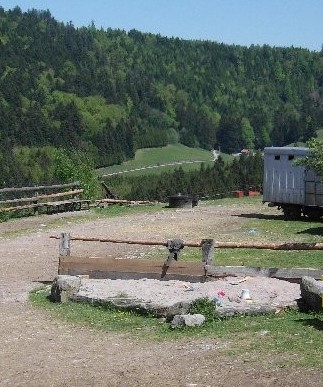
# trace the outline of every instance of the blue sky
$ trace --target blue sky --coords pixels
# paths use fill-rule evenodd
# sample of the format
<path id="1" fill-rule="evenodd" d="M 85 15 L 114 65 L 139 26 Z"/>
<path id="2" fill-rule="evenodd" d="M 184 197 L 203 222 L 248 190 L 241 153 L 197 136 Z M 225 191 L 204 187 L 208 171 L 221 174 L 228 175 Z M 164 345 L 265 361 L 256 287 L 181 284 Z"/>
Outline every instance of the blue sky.
<path id="1" fill-rule="evenodd" d="M 89 26 L 93 20 L 97 28 L 119 28 L 128 31 L 134 28 L 143 32 L 159 33 L 164 36 L 213 41 L 248 46 L 254 44 L 284 47 L 290 46 L 307 48 L 311 50 L 320 51 L 323 44 L 323 0 L 1 0 L 0 5 L 7 10 L 18 5 L 23 11 L 33 8 L 45 10 L 49 9 L 52 15 L 59 21 L 73 23 L 75 27 Z"/>

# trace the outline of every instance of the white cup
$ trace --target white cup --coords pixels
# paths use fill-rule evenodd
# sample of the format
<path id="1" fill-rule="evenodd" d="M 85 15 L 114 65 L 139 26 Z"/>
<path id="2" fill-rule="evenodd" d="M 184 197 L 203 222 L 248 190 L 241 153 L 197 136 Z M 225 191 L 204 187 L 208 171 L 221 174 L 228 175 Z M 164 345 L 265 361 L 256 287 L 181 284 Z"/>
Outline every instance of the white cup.
<path id="1" fill-rule="evenodd" d="M 249 289 L 242 289 L 240 298 L 246 300 L 247 300 L 251 299 L 250 294 L 250 293 Z"/>

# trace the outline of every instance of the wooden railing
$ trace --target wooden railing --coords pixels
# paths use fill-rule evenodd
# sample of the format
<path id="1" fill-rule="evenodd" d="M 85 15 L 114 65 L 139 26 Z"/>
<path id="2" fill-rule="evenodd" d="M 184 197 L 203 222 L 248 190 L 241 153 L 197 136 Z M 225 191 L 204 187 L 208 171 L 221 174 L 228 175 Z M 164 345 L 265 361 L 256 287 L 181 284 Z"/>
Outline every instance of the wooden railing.
<path id="1" fill-rule="evenodd" d="M 137 278 L 148 276 L 155 278 L 164 278 L 166 274 L 176 274 L 178 279 L 185 275 L 187 280 L 204 280 L 208 277 L 243 276 L 256 276 L 271 277 L 298 282 L 304 276 L 309 276 L 318 279 L 323 275 L 323 270 L 318 268 L 279 268 L 236 266 L 223 266 L 217 265 L 215 252 L 218 248 L 231 249 L 240 249 L 297 250 L 323 250 L 323 243 L 303 243 L 299 242 L 291 243 L 227 242 L 214 241 L 213 239 L 206 239 L 196 242 L 174 240 L 182 243 L 180 249 L 186 247 L 201 248 L 202 254 L 200 262 L 187 262 L 173 257 L 171 246 L 173 241 L 158 241 L 136 240 L 79 236 L 72 236 L 67 233 L 63 233 L 59 236 L 51 236 L 51 238 L 59 239 L 59 274 L 78 275 L 82 274 L 88 275 L 92 278 L 125 278 L 131 278 L 135 272 Z M 167 260 L 162 263 L 141 259 L 123 259 L 76 257 L 71 256 L 71 241 L 132 244 L 150 246 L 165 246 L 168 250 Z"/>
<path id="2" fill-rule="evenodd" d="M 35 214 L 42 210 L 48 213 L 67 211 L 80 210 L 84 206 L 88 208 L 91 200 L 84 200 L 80 198 L 84 190 L 79 188 L 79 183 L 77 182 L 67 184 L 29 187 L 7 188 L 0 189 L 0 201 L 0 212 L 5 213 L 32 210 Z M 9 196 L 14 196 L 14 198 L 4 199 Z"/>

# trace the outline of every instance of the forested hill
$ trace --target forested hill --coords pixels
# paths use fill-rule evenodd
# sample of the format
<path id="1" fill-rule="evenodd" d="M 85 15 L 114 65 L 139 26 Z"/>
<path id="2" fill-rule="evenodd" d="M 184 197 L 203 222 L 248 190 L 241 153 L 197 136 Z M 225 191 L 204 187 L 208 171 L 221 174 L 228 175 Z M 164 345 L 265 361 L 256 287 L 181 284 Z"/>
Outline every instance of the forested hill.
<path id="1" fill-rule="evenodd" d="M 133 31 L 97 29 L 94 25 L 79 28 L 56 21 L 49 12 L 32 10 L 24 14 L 18 7 L 9 11 L 0 8 L 0 156 L 2 167 L 0 171 L 0 185 L 10 185 L 17 181 L 35 183 L 53 178 L 49 168 L 53 149 L 60 147 L 71 147 L 85 151 L 93 158 L 97 167 L 117 163 L 133 156 L 136 149 L 180 142 L 191 147 L 210 149 L 216 144 L 225 152 L 237 152 L 243 147 L 261 148 L 267 145 L 283 145 L 311 137 L 323 124 L 323 52 L 318 53 L 296 48 L 278 48 L 267 46 L 240 47 L 207 41 L 190 41 Z"/>

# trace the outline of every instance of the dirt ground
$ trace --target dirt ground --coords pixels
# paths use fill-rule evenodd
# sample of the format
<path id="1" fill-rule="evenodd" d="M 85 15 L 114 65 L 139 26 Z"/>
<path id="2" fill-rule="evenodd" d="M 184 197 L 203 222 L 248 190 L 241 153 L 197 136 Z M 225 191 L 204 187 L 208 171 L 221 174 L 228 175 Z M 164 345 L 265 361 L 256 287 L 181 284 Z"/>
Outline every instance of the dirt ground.
<path id="1" fill-rule="evenodd" d="M 243 237 L 241 227 L 247 219 L 240 214 L 267 213 L 273 210 L 263 206 L 238 205 L 229 207 L 216 205 L 211 207 L 200 205 L 193 209 L 161 211 L 157 213 L 132 215 L 117 218 L 90 220 L 77 223 L 67 217 L 78 218 L 86 213 L 50 215 L 21 219 L 0 224 L 0 317 L 1 321 L 0 338 L 1 345 L 0 362 L 0 386 L 140 386 L 204 386 L 322 386 L 323 372 L 307 369 L 298 369 L 278 366 L 277 359 L 269 355 L 259 358 L 252 354 L 230 357 L 221 350 L 231 344 L 220 340 L 200 339 L 158 343 L 145 341 L 123 334 L 106 333 L 86 328 L 81 328 L 50 318 L 46 312 L 33 308 L 28 301 L 28 292 L 45 281 L 52 281 L 57 273 L 58 261 L 58 241 L 48 236 L 70 231 L 74 235 L 163 240 L 178 238 L 197 241 L 213 236 L 217 241 Z M 139 247 L 135 245 L 119 245 L 72 242 L 72 255 L 81 255 L 124 257 L 143 257 L 150 254 L 151 247 Z M 50 224 L 58 218 L 66 218 L 64 226 L 54 227 Z M 281 353 L 280 360 L 286 355 Z"/>

